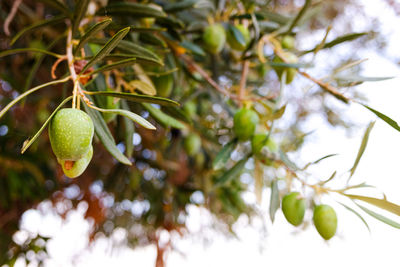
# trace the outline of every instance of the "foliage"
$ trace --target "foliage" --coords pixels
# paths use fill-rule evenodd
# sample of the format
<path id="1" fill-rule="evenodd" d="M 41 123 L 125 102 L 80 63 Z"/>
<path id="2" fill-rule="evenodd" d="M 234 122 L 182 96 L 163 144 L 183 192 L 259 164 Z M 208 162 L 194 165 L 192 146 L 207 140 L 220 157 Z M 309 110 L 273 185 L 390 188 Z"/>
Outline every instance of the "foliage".
<path id="1" fill-rule="evenodd" d="M 231 226 L 241 216 L 258 216 L 255 206 L 244 201 L 241 194 L 253 189 L 259 199 L 264 188 L 271 191 L 269 214 L 272 221 L 283 197 L 297 184 L 302 188 L 312 189 L 312 193 L 303 197 L 300 205 L 292 205 L 287 209 L 297 216 L 295 206 L 301 206 L 300 219 L 289 220 L 294 226 L 302 223 L 305 208 L 321 207 L 320 195 L 328 195 L 338 200 L 343 196 L 355 202 L 352 207 L 339 203 L 363 220 L 366 214 L 397 228 L 399 224 L 363 206 L 363 202 L 400 216 L 400 206 L 386 200 L 351 194 L 347 190 L 366 187 L 366 184 L 345 184 L 339 188 L 330 187 L 329 183 L 336 179 L 335 172 L 328 180 L 310 183 L 306 168 L 334 155 L 328 155 L 301 168 L 290 160 L 290 153 L 299 151 L 307 135 L 300 126 L 314 111 L 323 114 L 332 126 L 348 126 L 337 110 L 324 104 L 329 101 L 336 101 L 347 105 L 352 102 L 361 104 L 399 132 L 399 126 L 394 120 L 363 103 L 354 90 L 344 91 L 363 82 L 387 78 L 340 75 L 358 66 L 362 61 L 346 61 L 323 79 L 315 78 L 307 69 L 314 64 L 307 55 L 337 46 L 366 37 L 367 33 L 346 33 L 333 39 L 328 38 L 329 26 L 322 41 L 305 50 L 296 49 L 296 37 L 314 29 L 321 16 L 330 20 L 329 12 L 341 6 L 335 1 L 306 1 L 303 7 L 297 7 L 291 2 L 285 7 L 278 1 L 210 1 L 206 0 L 150 1 L 41 0 L 19 3 L 17 14 L 10 25 L 12 35 L 2 41 L 1 61 L 0 122 L 7 130 L 0 138 L 0 263 L 12 265 L 16 258 L 42 236 L 17 246 L 10 238 L 18 228 L 18 220 L 24 211 L 49 198 L 55 204 L 65 200 L 64 189 L 72 184 L 79 185 L 80 194 L 72 200 L 74 205 L 84 200 L 88 202 L 87 216 L 94 219 L 93 238 L 96 232 L 112 233 L 108 221 L 130 230 L 127 237 L 131 245 L 155 244 L 159 249 L 158 266 L 162 266 L 164 248 L 159 248 L 158 235 L 161 229 L 184 235 L 188 205 L 201 206 L 209 210 L 224 227 L 220 230 L 233 234 Z M 94 123 L 93 158 L 85 172 L 75 180 L 67 178 L 52 153 L 46 128 L 59 109 L 68 104 L 71 99 L 73 108 L 84 110 Z M 296 97 L 286 93 L 300 84 L 301 76 L 319 89 Z M 349 178 L 353 175 L 364 152 L 373 123 L 367 129 Z M 12 6 L 19 1 L 1 1 L 0 20 L 10 19 Z M 129 208 L 120 208 L 123 202 L 140 206 L 140 212 L 132 213 Z M 90 189 L 92 183 L 102 184 L 102 194 L 95 195 Z M 335 224 L 323 238 L 330 239 L 336 230 L 336 213 Z M 254 180 L 245 183 L 240 177 L 244 173 L 250 174 Z M 323 231 L 323 216 L 318 216 L 318 232 Z M 103 205 L 106 197 L 113 197 L 112 205 Z M 292 107 L 292 119 L 287 114 L 287 105 Z M 311 101 L 320 103 L 318 107 L 310 105 Z M 210 25 L 219 25 L 211 31 Z M 229 40 L 225 44 L 225 31 Z"/>

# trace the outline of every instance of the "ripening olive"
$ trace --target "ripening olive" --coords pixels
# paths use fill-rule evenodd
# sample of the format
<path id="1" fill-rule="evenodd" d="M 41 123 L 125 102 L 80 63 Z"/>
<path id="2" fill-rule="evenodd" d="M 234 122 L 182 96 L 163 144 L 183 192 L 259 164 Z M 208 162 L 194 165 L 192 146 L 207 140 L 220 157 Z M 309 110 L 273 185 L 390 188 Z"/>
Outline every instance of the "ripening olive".
<path id="1" fill-rule="evenodd" d="M 245 49 L 250 42 L 251 39 L 249 29 L 242 24 L 240 24 L 238 25 L 233 27 L 240 31 L 244 39 L 245 43 L 243 44 L 238 41 L 235 37 L 233 32 L 231 30 L 227 31 L 227 41 L 229 45 L 231 48 L 236 50 L 241 51 L 245 50 Z"/>
<path id="2" fill-rule="evenodd" d="M 288 67 L 280 66 L 275 66 L 273 67 L 277 74 L 280 80 L 281 80 L 282 76 L 284 71 L 286 71 L 286 84 L 290 84 L 294 79 L 297 73 L 297 69 Z M 285 53 L 285 58 L 289 64 L 292 63 L 296 63 L 298 62 L 298 58 L 293 54 L 288 52 Z M 273 60 L 273 63 L 284 63 L 284 61 L 280 58 L 276 56 Z"/>
<path id="3" fill-rule="evenodd" d="M 206 28 L 203 34 L 203 41 L 205 45 L 206 50 L 207 50 L 211 53 L 216 54 L 220 52 L 223 48 L 226 40 L 226 36 L 224 27 L 220 24 L 214 24 L 207 27 Z"/>
<path id="4" fill-rule="evenodd" d="M 295 39 L 294 37 L 289 35 L 285 35 L 282 39 L 281 44 L 283 48 L 288 49 L 289 49 L 289 50 L 294 48 L 295 46 Z"/>
<path id="5" fill-rule="evenodd" d="M 319 205 L 314 208 L 313 218 L 314 224 L 319 234 L 326 240 L 328 240 L 334 236 L 336 232 L 337 226 L 337 218 L 335 210 L 334 210 L 331 206 L 327 205 L 322 204 L 324 205 Z"/>
<path id="6" fill-rule="evenodd" d="M 289 223 L 295 226 L 297 226 L 301 224 L 305 215 L 306 203 L 305 199 L 302 198 L 299 192 L 292 192 L 285 195 L 282 200 L 282 210 L 285 217 Z"/>
<path id="7" fill-rule="evenodd" d="M 241 108 L 235 113 L 234 118 L 234 123 L 233 130 L 238 139 L 242 141 L 245 141 L 250 139 L 254 133 L 257 125 L 259 122 L 259 118 L 256 112 L 250 109 L 246 108 Z"/>
<path id="8" fill-rule="evenodd" d="M 184 143 L 184 147 L 186 151 L 189 156 L 193 156 L 197 153 L 198 153 L 201 147 L 201 139 L 198 134 L 191 133 L 185 138 Z"/>
<path id="9" fill-rule="evenodd" d="M 158 77 L 154 76 L 152 79 L 154 85 L 157 91 L 157 95 L 163 97 L 169 97 L 171 93 L 172 92 L 174 79 L 172 74 L 165 74 L 167 75 L 162 75 Z"/>
<path id="10" fill-rule="evenodd" d="M 52 119 L 50 123 L 49 130 L 50 143 L 54 153 L 59 160 L 77 161 L 86 155 L 90 149 L 94 132 L 94 126 L 91 118 L 84 112 L 77 109 L 65 108 L 58 111 Z"/>
<path id="11" fill-rule="evenodd" d="M 58 159 L 59 164 L 62 166 L 63 171 L 66 176 L 70 178 L 74 178 L 79 176 L 84 172 L 91 160 L 93 155 L 93 148 L 91 144 L 89 150 L 81 159 L 80 159 L 76 161 L 70 161 L 62 160 Z"/>

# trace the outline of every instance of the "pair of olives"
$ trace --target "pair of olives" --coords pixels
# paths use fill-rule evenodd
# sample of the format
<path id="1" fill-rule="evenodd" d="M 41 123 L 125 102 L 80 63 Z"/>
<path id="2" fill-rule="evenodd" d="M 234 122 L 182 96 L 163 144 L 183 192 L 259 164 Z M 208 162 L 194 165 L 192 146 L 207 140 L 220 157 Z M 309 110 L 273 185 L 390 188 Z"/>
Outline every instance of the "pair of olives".
<path id="1" fill-rule="evenodd" d="M 71 178 L 74 178 L 81 175 L 87 167 L 93 155 L 92 141 L 94 133 L 94 126 L 91 118 L 84 112 L 80 110 L 71 108 L 65 108 L 58 111 L 51 120 L 49 128 L 49 136 L 52 149 L 57 158 L 58 163 L 62 166 L 63 171 L 65 175 Z"/>
<path id="2" fill-rule="evenodd" d="M 335 210 L 330 206 L 325 204 L 321 204 L 314 207 L 313 216 L 313 221 L 316 228 L 321 237 L 322 237 L 326 240 L 328 240 L 334 236 L 336 232 L 337 226 L 337 218 Z M 302 198 L 299 192 L 292 192 L 285 195 L 282 200 L 282 210 L 285 217 L 288 222 L 293 225 L 296 226 L 300 225 L 303 221 L 305 213 L 306 207 L 306 202 L 304 198 Z"/>
<path id="3" fill-rule="evenodd" d="M 224 27 L 220 24 L 216 23 L 208 26 L 205 29 L 202 37 L 206 50 L 213 54 L 217 54 L 222 50 L 224 46 L 226 41 L 227 41 L 230 47 L 235 50 L 241 51 L 245 50 L 251 39 L 249 29 L 242 24 L 236 25 L 238 26 L 233 26 L 235 30 L 238 30 L 242 35 L 244 39 L 244 43 L 240 43 L 235 37 L 233 33 L 230 30 L 226 32 Z"/>

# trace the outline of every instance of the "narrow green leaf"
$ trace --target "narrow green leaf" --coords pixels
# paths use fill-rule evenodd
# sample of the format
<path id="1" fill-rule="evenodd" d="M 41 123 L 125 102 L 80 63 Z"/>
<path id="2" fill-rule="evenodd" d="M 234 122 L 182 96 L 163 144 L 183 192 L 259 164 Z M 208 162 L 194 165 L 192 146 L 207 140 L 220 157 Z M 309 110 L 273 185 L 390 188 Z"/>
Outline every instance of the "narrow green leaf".
<path id="1" fill-rule="evenodd" d="M 85 110 L 92 119 L 94 124 L 96 134 L 100 140 L 103 144 L 105 148 L 109 151 L 112 156 L 120 162 L 126 165 L 132 165 L 132 164 L 128 158 L 123 154 L 121 152 L 117 147 L 115 143 L 114 139 L 110 131 L 107 126 L 106 122 L 105 122 L 101 113 L 89 107 L 85 104 L 84 106 Z M 90 97 L 88 97 L 91 101 Z"/>
<path id="2" fill-rule="evenodd" d="M 191 42 L 184 40 L 186 41 L 181 42 L 180 44 L 181 46 L 195 54 L 202 56 L 206 56 L 206 54 L 204 50 L 199 46 Z"/>
<path id="3" fill-rule="evenodd" d="M 142 117 L 128 110 L 118 109 L 104 109 L 96 107 L 96 111 L 97 110 L 104 113 L 108 113 L 115 114 L 119 115 L 124 116 L 137 123 L 145 128 L 152 130 L 154 130 L 157 128 L 156 127 L 152 125 L 152 124 Z"/>
<path id="4" fill-rule="evenodd" d="M 147 95 L 153 96 L 156 95 L 157 92 L 153 85 L 144 81 L 138 80 L 134 80 L 129 82 L 129 85 Z"/>
<path id="5" fill-rule="evenodd" d="M 156 121 L 165 127 L 169 126 L 178 129 L 182 129 L 186 128 L 185 124 L 184 124 L 176 119 L 166 114 L 162 111 L 159 109 L 154 107 L 150 104 L 146 103 L 142 103 L 142 104 L 145 108 Z"/>
<path id="6" fill-rule="evenodd" d="M 303 170 L 307 169 L 310 165 L 314 165 L 317 164 L 322 161 L 328 158 L 338 155 L 339 154 L 329 154 L 327 155 L 322 157 L 316 160 L 305 165 L 305 167 L 303 167 Z"/>
<path id="7" fill-rule="evenodd" d="M 136 58 L 129 58 L 127 59 L 121 60 L 111 64 L 107 64 L 99 68 L 88 74 L 88 76 L 92 75 L 96 73 L 108 71 L 115 69 L 120 68 L 126 67 L 134 64 L 137 63 L 137 62 Z"/>
<path id="8" fill-rule="evenodd" d="M 238 140 L 237 139 L 233 139 L 233 140 L 223 146 L 223 147 L 218 153 L 214 159 L 212 163 L 212 166 L 214 170 L 218 170 L 225 166 L 225 165 L 229 159 L 231 154 L 235 148 L 238 142 Z"/>
<path id="9" fill-rule="evenodd" d="M 393 77 L 368 77 L 356 75 L 337 75 L 333 78 L 346 82 L 353 83 L 372 82 L 381 81 L 395 78 Z"/>
<path id="10" fill-rule="evenodd" d="M 188 115 L 182 108 L 175 106 L 163 106 L 162 109 L 162 111 L 171 116 L 181 121 L 191 124 L 193 123 L 191 119 Z"/>
<path id="11" fill-rule="evenodd" d="M 142 43 L 151 45 L 156 46 L 162 47 L 163 48 L 167 48 L 168 46 L 166 42 L 161 38 L 153 33 L 143 32 L 139 34 L 139 39 Z"/>
<path id="12" fill-rule="evenodd" d="M 89 61 L 82 70 L 81 72 L 83 73 L 89 68 L 101 60 L 113 50 L 118 44 L 126 35 L 129 32 L 130 28 L 128 27 L 121 30 L 114 35 L 102 48 L 94 57 L 89 60 Z"/>
<path id="13" fill-rule="evenodd" d="M 245 166 L 245 165 L 248 160 L 248 156 L 245 157 L 245 158 L 239 161 L 230 169 L 226 171 L 223 175 L 216 179 L 216 183 L 214 184 L 214 188 L 216 188 L 226 184 L 230 181 L 238 176 L 241 172 Z"/>
<path id="14" fill-rule="evenodd" d="M 81 21 L 84 17 L 87 11 L 90 0 L 77 0 L 76 3 L 74 11 L 73 21 L 72 30 L 72 35 L 75 36 L 78 31 L 79 26 Z"/>
<path id="15" fill-rule="evenodd" d="M 279 195 L 278 182 L 277 180 L 273 180 L 271 184 L 271 193 L 270 198 L 269 213 L 272 223 L 274 222 L 276 211 L 279 209 L 280 205 L 280 199 Z"/>
<path id="16" fill-rule="evenodd" d="M 173 3 L 169 3 L 166 5 L 165 5 L 163 9 L 167 12 L 170 13 L 178 12 L 183 10 L 191 8 L 196 4 L 197 0 L 184 0 L 177 2 Z"/>
<path id="17" fill-rule="evenodd" d="M 150 103 L 168 106 L 179 106 L 179 103 L 169 99 L 155 96 L 151 96 L 143 95 L 128 93 L 117 92 L 105 91 L 87 91 L 84 93 L 91 95 L 102 95 L 112 97 L 121 98 L 125 99 L 129 101 L 141 103 Z"/>
<path id="18" fill-rule="evenodd" d="M 53 112 L 44 123 L 42 126 L 34 136 L 30 139 L 25 140 L 23 144 L 23 146 L 21 150 L 21 154 L 23 154 L 33 143 L 40 135 L 46 127 L 57 112 L 57 111 L 69 101 L 72 99 L 72 96 L 69 96 L 60 103 L 60 104 Z"/>
<path id="19" fill-rule="evenodd" d="M 363 32 L 361 33 L 353 33 L 341 36 L 337 38 L 330 42 L 324 44 L 324 46 L 320 49 L 324 49 L 333 47 L 344 42 L 351 41 L 352 41 L 368 34 L 367 32 Z M 303 54 L 313 52 L 317 49 L 317 47 L 313 48 L 313 49 L 303 52 Z"/>
<path id="20" fill-rule="evenodd" d="M 386 210 L 399 216 L 400 216 L 400 206 L 388 201 L 384 199 L 379 199 L 371 197 L 362 196 L 358 195 L 344 194 L 346 196 L 354 200 L 354 199 L 363 201 L 380 208 Z"/>
<path id="21" fill-rule="evenodd" d="M 13 49 L 7 50 L 0 52 L 0 58 L 5 56 L 12 55 L 17 54 L 15 53 L 33 52 L 46 54 L 57 58 L 61 58 L 63 56 L 52 52 L 41 49 L 35 48 L 19 48 L 17 49 Z"/>
<path id="22" fill-rule="evenodd" d="M 317 184 L 321 186 L 324 185 L 333 179 L 336 175 L 337 171 L 334 171 L 330 177 L 326 180 L 320 182 Z"/>
<path id="23" fill-rule="evenodd" d="M 289 29 L 288 27 L 287 33 L 291 33 L 294 28 L 301 19 L 307 10 L 310 6 L 312 1 L 310 0 L 306 0 L 303 6 L 299 12 L 296 16 L 292 21 L 290 24 Z"/>
<path id="24" fill-rule="evenodd" d="M 38 0 L 36 1 L 41 2 L 53 8 L 62 12 L 65 16 L 70 17 L 72 16 L 72 13 L 68 10 L 67 6 L 66 6 L 61 2 L 57 0 Z"/>
<path id="25" fill-rule="evenodd" d="M 154 65 L 163 66 L 163 64 L 162 62 L 146 56 L 133 54 L 129 54 L 113 53 L 114 54 L 110 54 L 102 59 L 104 60 L 102 61 L 120 61 L 135 58 L 138 64 L 139 63 L 151 65 Z M 86 57 L 85 59 L 89 60 L 94 57 Z"/>
<path id="26" fill-rule="evenodd" d="M 108 18 L 94 25 L 81 37 L 77 47 L 76 46 L 75 52 L 77 52 L 92 38 L 98 33 L 108 26 L 112 21 L 112 19 L 110 18 Z"/>
<path id="27" fill-rule="evenodd" d="M 366 148 L 368 142 L 369 136 L 370 133 L 375 123 L 376 122 L 371 122 L 366 129 L 361 143 L 359 148 L 358 153 L 352 168 L 350 170 L 350 175 L 348 181 L 352 177 L 356 169 L 363 154 Z"/>
<path id="28" fill-rule="evenodd" d="M 163 32 L 167 30 L 166 28 L 154 27 L 141 27 L 131 26 L 131 31 L 142 33 L 140 32 Z"/>
<path id="29" fill-rule="evenodd" d="M 14 105 L 22 99 L 30 94 L 31 94 L 38 90 L 51 85 L 54 85 L 66 82 L 71 78 L 69 77 L 68 77 L 61 79 L 57 80 L 42 84 L 31 89 L 25 92 L 17 97 L 13 100 L 6 106 L 0 111 L 0 120 L 8 110 Z"/>
<path id="30" fill-rule="evenodd" d="M 124 116 L 123 119 L 125 127 L 125 138 L 126 150 L 126 154 L 128 158 L 131 158 L 133 154 L 134 145 L 133 142 L 133 136 L 135 132 L 135 128 L 134 124 L 131 120 Z M 125 100 L 121 100 L 121 105 L 124 110 L 129 110 L 129 106 L 128 104 Z"/>
<path id="31" fill-rule="evenodd" d="M 125 15 L 131 18 L 136 18 L 151 17 L 160 18 L 168 16 L 162 11 L 149 5 L 137 3 L 129 2 L 113 2 L 98 11 L 97 14 L 104 15 Z"/>
<path id="32" fill-rule="evenodd" d="M 360 104 L 371 111 L 372 112 L 376 115 L 381 119 L 398 131 L 400 131 L 400 127 L 397 122 L 387 116 L 372 108 L 366 105 L 359 103 Z"/>
<path id="33" fill-rule="evenodd" d="M 285 165 L 291 169 L 295 171 L 297 171 L 301 169 L 293 162 L 292 162 L 282 150 L 279 150 L 279 152 L 280 158 Z"/>
<path id="34" fill-rule="evenodd" d="M 13 38 L 10 43 L 10 46 L 12 46 L 19 38 L 28 33 L 39 28 L 51 25 L 57 24 L 64 21 L 66 17 L 65 15 L 60 15 L 49 18 L 39 21 L 23 29 L 16 34 Z"/>
<path id="35" fill-rule="evenodd" d="M 388 218 L 373 211 L 356 203 L 357 206 L 365 212 L 376 219 L 389 225 L 395 228 L 396 228 L 400 229 L 400 224 Z"/>
<path id="36" fill-rule="evenodd" d="M 239 29 L 234 26 L 230 24 L 228 24 L 228 30 L 236 40 L 238 42 L 243 46 L 247 45 L 246 44 L 246 41 L 243 35 Z"/>
<path id="37" fill-rule="evenodd" d="M 369 232 L 371 232 L 370 228 L 366 221 L 365 220 L 357 211 L 346 205 L 344 203 L 338 202 L 340 204 L 348 210 L 355 214 L 364 224 L 367 228 Z"/>

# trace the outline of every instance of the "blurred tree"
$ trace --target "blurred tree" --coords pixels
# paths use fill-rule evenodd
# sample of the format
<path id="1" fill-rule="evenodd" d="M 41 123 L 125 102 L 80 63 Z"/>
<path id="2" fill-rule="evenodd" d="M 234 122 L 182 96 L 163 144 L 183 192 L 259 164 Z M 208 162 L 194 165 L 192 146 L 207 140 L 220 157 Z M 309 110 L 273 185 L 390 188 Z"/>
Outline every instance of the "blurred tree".
<path id="1" fill-rule="evenodd" d="M 186 0 L 176 1 L 38 0 L 6 0 L 0 2 L 1 27 L 0 46 L 0 263 L 12 266 L 16 258 L 30 251 L 44 253 L 46 237 L 31 237 L 23 245 L 12 242 L 12 235 L 17 231 L 20 214 L 49 198 L 54 204 L 72 201 L 71 208 L 83 201 L 88 203 L 86 216 L 93 219 L 92 239 L 98 231 L 110 235 L 117 226 L 127 229 L 129 242 L 133 247 L 154 244 L 157 248 L 156 266 L 164 266 L 165 253 L 172 245 L 159 243 L 160 232 L 164 230 L 184 235 L 188 204 L 207 208 L 219 222 L 218 230 L 233 235 L 231 226 L 241 216 L 259 216 L 256 207 L 242 200 L 242 193 L 252 191 L 260 201 L 263 188 L 271 189 L 270 210 L 271 221 L 280 205 L 280 199 L 285 195 L 284 214 L 293 225 L 302 225 L 305 209 L 318 208 L 313 220 L 322 238 L 329 239 L 335 234 L 337 222 L 335 210 L 320 201 L 319 195 L 326 194 L 346 196 L 354 201 L 354 207 L 346 207 L 354 213 L 363 212 L 399 229 L 400 224 L 364 207 L 362 201 L 400 216 L 400 207 L 386 200 L 350 194 L 348 190 L 368 186 L 349 182 L 365 149 L 373 123 L 368 126 L 353 167 L 349 172 L 349 181 L 336 189 L 327 184 L 335 178 L 336 171 L 328 180 L 317 180 L 307 175 L 306 168 L 334 155 L 329 155 L 301 167 L 289 159 L 288 153 L 300 150 L 308 134 L 301 125 L 314 113 L 322 114 L 332 126 L 352 127 L 350 118 L 345 118 L 333 103 L 362 103 L 363 99 L 352 87 L 364 82 L 383 78 L 362 77 L 358 74 L 361 61 L 353 55 L 349 58 L 337 58 L 338 65 L 323 73 L 324 78 L 313 77 L 314 62 L 320 51 L 348 42 L 364 42 L 376 34 L 372 32 L 351 32 L 350 22 L 345 33 L 331 27 L 334 20 L 340 18 L 347 7 L 357 5 L 349 1 L 317 1 L 265 0 L 237 1 Z M 90 138 L 90 126 L 72 122 L 82 119 L 79 114 L 69 123 L 60 123 L 61 130 L 51 130 L 52 146 L 59 144 L 54 158 L 46 129 L 57 111 L 72 103 L 72 108 L 86 111 L 94 125 L 93 156 L 85 172 L 76 179 L 68 178 L 78 165 L 82 171 L 90 159 L 90 144 L 77 151 L 77 146 L 60 151 L 68 144 L 79 141 L 84 127 L 89 129 L 85 138 Z M 299 45 L 300 39 L 322 30 L 326 32 L 318 42 Z M 396 130 L 400 130 L 396 122 L 376 110 L 363 105 Z M 74 196 L 69 196 L 66 191 L 72 184 L 80 188 Z M 242 173 L 251 174 L 251 182 L 240 179 Z M 298 188 L 308 188 L 307 194 L 295 193 Z M 69 152 L 77 154 L 76 159 L 66 156 Z M 333 39 L 329 34 L 332 30 L 337 36 Z M 64 131 L 72 134 L 59 136 Z M 308 80 L 306 85 L 300 76 Z M 90 190 L 95 186 L 101 190 Z"/>

